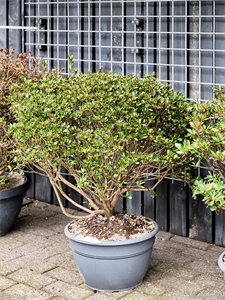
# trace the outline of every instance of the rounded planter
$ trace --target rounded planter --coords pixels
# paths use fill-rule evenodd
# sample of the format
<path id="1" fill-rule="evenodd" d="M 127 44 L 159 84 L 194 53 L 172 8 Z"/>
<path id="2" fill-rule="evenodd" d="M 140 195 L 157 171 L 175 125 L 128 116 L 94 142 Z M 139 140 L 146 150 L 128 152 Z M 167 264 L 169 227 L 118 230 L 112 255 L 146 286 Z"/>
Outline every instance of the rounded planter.
<path id="1" fill-rule="evenodd" d="M 22 184 L 15 187 L 3 190 L 0 191 L 0 236 L 2 236 L 6 234 L 10 229 L 14 223 L 17 217 L 18 216 L 22 206 L 23 197 L 23 193 L 27 190 L 28 186 L 28 182 L 27 177 L 24 176 L 25 180 Z"/>
<path id="2" fill-rule="evenodd" d="M 69 239 L 76 265 L 83 279 L 86 286 L 94 290 L 109 292 L 122 291 L 132 289 L 141 284 L 150 262 L 152 252 L 152 248 L 155 240 L 155 236 L 159 229 L 157 224 L 153 221 L 155 224 L 155 229 L 150 233 L 141 237 L 127 240 L 117 241 L 106 241 L 95 243 L 85 241 L 77 239 L 75 235 L 71 234 L 68 229 L 70 222 L 65 229 L 65 234 Z"/>
<path id="3" fill-rule="evenodd" d="M 218 260 L 218 264 L 220 268 L 224 273 L 224 280 L 225 278 L 225 265 L 223 261 L 223 258 L 225 254 L 225 250 L 220 256 Z"/>

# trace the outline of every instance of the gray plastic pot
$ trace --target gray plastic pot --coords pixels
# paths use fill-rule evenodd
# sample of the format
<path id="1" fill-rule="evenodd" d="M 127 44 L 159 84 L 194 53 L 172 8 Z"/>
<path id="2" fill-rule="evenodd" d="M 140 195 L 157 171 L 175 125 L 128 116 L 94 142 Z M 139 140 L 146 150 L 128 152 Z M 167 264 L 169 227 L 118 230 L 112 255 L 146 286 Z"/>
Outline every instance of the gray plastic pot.
<path id="1" fill-rule="evenodd" d="M 153 221 L 155 224 L 155 229 L 150 233 L 142 237 L 121 241 L 106 241 L 99 243 L 91 243 L 76 239 L 76 236 L 70 233 L 68 229 L 70 222 L 66 227 L 64 232 L 69 239 L 76 265 L 84 281 L 85 285 L 91 289 L 106 292 L 112 292 L 132 289 L 141 284 L 150 262 L 152 252 L 152 248 L 155 240 L 155 236 L 159 229 L 157 224 Z"/>
<path id="2" fill-rule="evenodd" d="M 224 273 L 224 280 L 225 278 L 225 265 L 223 261 L 223 258 L 225 254 L 225 250 L 220 256 L 218 260 L 218 264 L 220 268 Z"/>
<path id="3" fill-rule="evenodd" d="M 25 179 L 23 184 L 20 185 L 13 188 L 8 189 L 0 191 L 0 236 L 7 234 L 10 229 L 13 225 L 17 217 L 18 216 L 22 206 L 23 197 L 23 193 L 27 190 L 28 186 L 28 182 L 27 177 L 24 176 Z"/>

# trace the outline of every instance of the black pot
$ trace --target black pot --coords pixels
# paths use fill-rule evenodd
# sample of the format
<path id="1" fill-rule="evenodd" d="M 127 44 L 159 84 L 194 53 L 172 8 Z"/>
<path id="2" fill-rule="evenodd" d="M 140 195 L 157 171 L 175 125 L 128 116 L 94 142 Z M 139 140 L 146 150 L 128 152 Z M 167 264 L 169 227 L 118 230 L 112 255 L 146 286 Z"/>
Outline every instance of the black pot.
<path id="1" fill-rule="evenodd" d="M 6 234 L 10 229 L 11 228 L 20 212 L 22 206 L 23 198 L 23 193 L 27 190 L 28 186 L 28 182 L 27 177 L 24 176 L 25 179 L 23 184 L 20 185 L 13 188 L 8 189 L 0 191 L 0 236 L 2 236 Z"/>

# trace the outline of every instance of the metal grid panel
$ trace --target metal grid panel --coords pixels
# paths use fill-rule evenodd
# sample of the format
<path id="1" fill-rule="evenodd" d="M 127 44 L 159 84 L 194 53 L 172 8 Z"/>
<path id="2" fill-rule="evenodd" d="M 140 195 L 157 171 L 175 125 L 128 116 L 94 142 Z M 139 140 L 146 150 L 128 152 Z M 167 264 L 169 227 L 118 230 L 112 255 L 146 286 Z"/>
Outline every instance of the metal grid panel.
<path id="1" fill-rule="evenodd" d="M 88 0 L 84 1 L 60 0 L 25 0 L 25 20 L 27 26 L 35 26 L 39 18 L 47 20 L 47 27 L 43 30 L 39 24 L 37 32 L 27 31 L 25 44 L 27 49 L 31 49 L 37 57 L 44 56 L 48 63 L 49 69 L 53 67 L 62 68 L 68 73 L 68 55 L 74 55 L 74 68 L 86 73 L 90 71 L 95 72 L 100 68 L 104 71 L 111 70 L 115 73 L 127 75 L 133 73 L 141 77 L 154 71 L 162 82 L 169 82 L 174 90 L 183 92 L 188 99 L 198 98 L 202 101 L 212 97 L 212 86 L 224 83 L 225 51 L 225 4 L 223 0 L 213 1 L 146 1 Z M 45 47 L 39 48 L 44 31 L 46 35 Z"/>

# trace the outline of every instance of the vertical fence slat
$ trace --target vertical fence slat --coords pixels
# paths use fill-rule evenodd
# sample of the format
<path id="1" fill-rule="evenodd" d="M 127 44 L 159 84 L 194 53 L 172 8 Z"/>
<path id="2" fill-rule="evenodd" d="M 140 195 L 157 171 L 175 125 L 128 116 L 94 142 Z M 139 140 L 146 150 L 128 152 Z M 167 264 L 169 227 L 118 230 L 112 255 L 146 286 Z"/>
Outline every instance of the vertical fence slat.
<path id="1" fill-rule="evenodd" d="M 46 176 L 38 174 L 35 174 L 35 199 L 49 203 L 52 203 L 52 188 L 49 180 Z"/>
<path id="2" fill-rule="evenodd" d="M 169 230 L 169 218 L 168 213 L 169 209 L 168 194 L 168 181 L 169 180 L 165 179 L 156 187 L 156 222 L 158 223 L 160 230 L 167 231 Z"/>
<path id="3" fill-rule="evenodd" d="M 225 247 L 225 218 L 225 214 L 215 215 L 215 241 L 216 245 Z"/>
<path id="4" fill-rule="evenodd" d="M 187 195 L 187 187 L 183 185 L 185 184 L 182 182 L 169 180 L 169 188 L 170 210 L 170 231 L 171 233 L 183 236 L 187 236 L 188 234 L 188 216 Z"/>
<path id="5" fill-rule="evenodd" d="M 132 198 L 132 199 L 127 198 L 126 206 L 127 208 L 127 212 L 130 214 L 141 215 L 142 213 L 142 205 L 141 192 L 134 191 L 130 191 L 129 194 Z"/>
<path id="6" fill-rule="evenodd" d="M 118 212 L 122 213 L 124 210 L 123 204 L 124 200 L 124 198 L 122 197 L 120 197 L 116 205 L 115 210 L 117 212 Z"/>
<path id="7" fill-rule="evenodd" d="M 26 192 L 26 196 L 29 198 L 30 198 L 34 199 L 35 197 L 35 174 L 31 173 L 25 173 L 25 174 L 28 179 L 28 188 Z"/>
<path id="8" fill-rule="evenodd" d="M 143 212 L 144 216 L 151 218 L 151 219 L 155 220 L 155 200 L 153 196 L 153 192 L 145 191 L 143 193 Z M 154 185 L 154 181 L 147 181 L 146 184 L 149 189 L 153 187 Z"/>
<path id="9" fill-rule="evenodd" d="M 59 202 L 53 189 L 53 199 L 52 203 L 58 205 L 59 205 Z M 65 197 L 59 193 L 60 194 L 60 198 L 64 207 L 67 206 L 67 201 Z M 63 192 L 67 194 L 67 186 L 63 183 L 61 183 L 63 191 Z M 63 166 L 61 172 L 64 173 L 66 173 L 66 171 L 64 167 Z M 66 178 L 66 175 L 62 175 L 62 176 Z"/>
<path id="10" fill-rule="evenodd" d="M 82 205 L 82 198 L 80 194 L 76 191 L 68 186 L 68 195 L 72 200 L 81 205 Z M 75 179 L 70 175 L 68 175 L 68 181 L 73 184 L 75 184 Z M 79 210 L 78 208 L 74 206 L 71 202 L 68 201 L 68 207 L 71 208 L 77 209 Z"/>
<path id="11" fill-rule="evenodd" d="M 189 237 L 195 239 L 211 243 L 214 241 L 213 218 L 213 214 L 210 210 L 210 209 L 205 207 L 207 206 L 205 204 L 202 200 L 203 196 L 197 196 L 197 198 L 195 201 L 192 197 L 191 191 L 190 190 L 189 197 Z M 208 173 L 208 171 L 204 169 L 201 169 L 201 177 L 204 178 Z M 192 177 L 193 175 L 197 176 L 199 171 L 195 167 L 192 171 Z"/>

